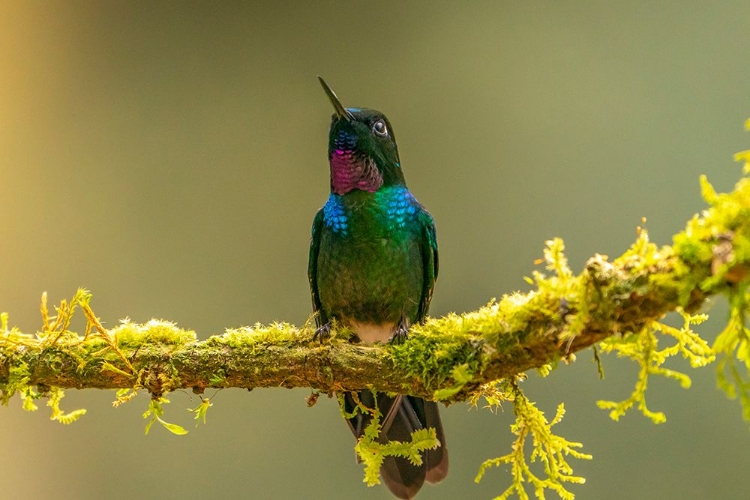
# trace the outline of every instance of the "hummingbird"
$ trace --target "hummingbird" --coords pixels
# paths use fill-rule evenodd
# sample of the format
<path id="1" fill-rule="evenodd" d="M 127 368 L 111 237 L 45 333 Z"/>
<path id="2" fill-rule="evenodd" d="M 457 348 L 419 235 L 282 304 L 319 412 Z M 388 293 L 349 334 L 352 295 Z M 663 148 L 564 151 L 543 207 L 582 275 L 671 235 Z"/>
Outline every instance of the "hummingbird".
<path id="1" fill-rule="evenodd" d="M 331 321 L 350 328 L 354 334 L 351 341 L 371 344 L 403 341 L 407 338 L 409 327 L 426 319 L 438 271 L 438 249 L 433 218 L 407 189 L 391 124 L 383 113 L 369 108 L 345 108 L 335 93 L 322 78 L 318 78 L 334 109 L 329 134 L 330 196 L 314 218 L 309 256 L 308 274 L 317 326 L 316 335 L 321 341 L 330 335 Z M 425 481 L 436 484 L 448 474 L 448 455 L 437 403 L 408 395 L 390 395 L 364 390 L 344 395 L 344 409 L 351 417 L 346 421 L 358 440 L 373 418 L 369 412 L 357 411 L 359 403 L 370 409 L 376 406 L 382 415 L 379 442 L 410 441 L 412 432 L 433 427 L 441 446 L 424 452 L 422 465 L 416 467 L 406 458 L 387 456 L 379 472 L 385 483 L 396 497 L 406 500 L 414 497 Z"/>

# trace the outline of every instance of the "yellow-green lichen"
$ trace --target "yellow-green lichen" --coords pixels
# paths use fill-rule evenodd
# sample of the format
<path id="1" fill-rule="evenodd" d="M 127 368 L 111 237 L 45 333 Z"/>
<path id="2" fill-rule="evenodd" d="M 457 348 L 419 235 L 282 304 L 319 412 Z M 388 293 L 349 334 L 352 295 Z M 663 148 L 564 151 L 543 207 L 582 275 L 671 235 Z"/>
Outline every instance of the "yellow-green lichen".
<path id="1" fill-rule="evenodd" d="M 610 410 L 610 418 L 617 420 L 636 404 L 641 412 L 655 423 L 662 423 L 666 421 L 666 414 L 652 411 L 646 405 L 646 392 L 650 375 L 659 375 L 678 381 L 683 388 L 689 388 L 692 382 L 687 374 L 663 367 L 663 365 L 669 357 L 679 354 L 688 359 L 692 368 L 705 366 L 714 360 L 714 355 L 710 347 L 699 335 L 692 331 L 691 325 L 699 324 L 707 319 L 707 315 L 690 315 L 680 310 L 683 317 L 683 327 L 678 329 L 659 322 L 651 322 L 639 332 L 619 337 L 611 337 L 601 342 L 600 347 L 603 353 L 617 352 L 618 357 L 627 357 L 637 362 L 641 366 L 634 390 L 628 398 L 622 401 L 597 401 L 599 408 Z M 658 333 L 665 334 L 673 338 L 674 344 L 660 350 Z"/>
<path id="2" fill-rule="evenodd" d="M 674 237 L 674 252 L 687 263 L 711 261 L 711 273 L 704 276 L 699 283 L 701 289 L 710 292 L 722 291 L 728 296 L 730 311 L 727 325 L 716 339 L 712 347 L 713 353 L 718 357 L 717 368 L 717 384 L 731 398 L 739 397 L 745 419 L 750 421 L 750 332 L 746 325 L 749 306 L 748 277 L 750 273 L 747 263 L 750 257 L 750 178 L 744 177 L 737 182 L 733 191 L 728 193 L 717 193 L 705 176 L 700 176 L 702 196 L 711 207 L 699 216 L 693 217 L 683 232 Z M 744 174 L 750 174 L 750 149 L 737 153 L 733 158 L 737 161 L 744 162 L 743 168 Z M 744 125 L 750 131 L 750 119 Z"/>
<path id="3" fill-rule="evenodd" d="M 512 484 L 495 500 L 504 500 L 516 493 L 521 500 L 528 500 L 529 496 L 523 484 L 528 482 L 532 487 L 536 498 L 544 500 L 546 490 L 555 491 L 563 500 L 573 500 L 574 494 L 566 489 L 566 484 L 581 484 L 585 482 L 584 478 L 573 475 L 573 471 L 567 460 L 567 456 L 590 460 L 592 456 L 576 450 L 582 447 L 581 443 L 569 441 L 553 433 L 552 428 L 563 419 L 565 411 L 562 402 L 558 407 L 555 417 L 549 423 L 542 412 L 527 399 L 515 381 L 508 381 L 508 389 L 499 397 L 495 392 L 490 398 L 495 399 L 509 398 L 513 402 L 516 421 L 511 426 L 511 431 L 517 436 L 510 453 L 503 456 L 487 460 L 481 466 L 474 481 L 479 482 L 489 468 L 507 464 L 511 466 Z M 542 463 L 544 470 L 544 477 L 534 474 L 526 458 L 526 447 L 530 444 L 531 448 L 530 459 L 532 463 L 538 461 Z"/>
<path id="4" fill-rule="evenodd" d="M 137 396 L 138 392 L 136 388 L 124 388 L 116 391 L 116 400 L 112 403 L 113 407 L 117 408 L 121 405 L 130 401 Z"/>
<path id="5" fill-rule="evenodd" d="M 47 404 L 52 410 L 51 420 L 54 420 L 66 425 L 73 423 L 86 413 L 86 409 L 79 409 L 66 413 L 61 410 L 59 405 L 61 400 L 64 396 L 64 390 L 57 388 L 51 388 L 49 392 Z"/>
<path id="6" fill-rule="evenodd" d="M 145 433 L 147 436 L 154 422 L 158 422 L 167 430 L 176 435 L 184 435 L 188 433 L 184 428 L 176 424 L 169 423 L 162 419 L 163 413 L 163 409 L 162 404 L 166 404 L 170 402 L 169 400 L 163 397 L 158 397 L 160 398 L 151 399 L 148 410 L 143 415 L 144 420 L 150 418 L 150 419 L 145 428 Z"/>
<path id="7" fill-rule="evenodd" d="M 380 484 L 380 469 L 386 457 L 391 456 L 406 458 L 417 467 L 423 463 L 422 455 L 424 451 L 434 449 L 442 444 L 438 441 L 435 428 L 425 428 L 414 431 L 411 435 L 411 441 L 407 442 L 395 441 L 380 442 L 382 414 L 376 404 L 374 408 L 370 408 L 361 403 L 355 393 L 351 393 L 357 405 L 351 415 L 344 410 L 343 396 L 339 395 L 339 404 L 344 418 L 352 418 L 358 413 L 369 413 L 372 418 L 355 445 L 355 450 L 364 465 L 364 482 L 369 486 Z"/>
<path id="8" fill-rule="evenodd" d="M 480 399 L 484 399 L 485 403 L 484 408 L 496 413 L 501 406 L 503 402 L 513 401 L 513 389 L 510 379 L 503 379 L 481 385 L 479 389 L 473 393 L 468 402 L 471 407 L 477 408 Z M 524 376 L 519 375 L 517 379 L 521 380 Z"/>
<path id="9" fill-rule="evenodd" d="M 207 415 L 209 408 L 213 406 L 213 404 L 211 401 L 212 398 L 205 398 L 199 395 L 201 402 L 197 407 L 192 409 L 188 409 L 188 411 L 195 413 L 194 419 L 196 420 L 196 428 L 201 422 L 205 425 L 207 422 Z"/>
<path id="10" fill-rule="evenodd" d="M 718 386 L 732 399 L 739 397 L 743 410 L 744 419 L 750 421 L 750 330 L 747 325 L 748 296 L 748 284 L 743 282 L 730 296 L 730 315 L 728 324 L 715 340 L 713 347 L 714 352 L 720 357 L 717 364 Z"/>

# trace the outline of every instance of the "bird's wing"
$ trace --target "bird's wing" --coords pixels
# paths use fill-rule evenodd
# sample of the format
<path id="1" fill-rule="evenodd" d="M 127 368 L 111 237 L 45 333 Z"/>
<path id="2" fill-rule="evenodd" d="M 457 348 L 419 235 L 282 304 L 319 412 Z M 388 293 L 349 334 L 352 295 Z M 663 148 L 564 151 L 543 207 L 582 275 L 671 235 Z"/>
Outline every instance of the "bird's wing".
<path id="1" fill-rule="evenodd" d="M 423 270 L 423 283 L 422 294 L 418 311 L 417 321 L 422 322 L 427 316 L 435 282 L 437 278 L 439 269 L 438 250 L 435 225 L 432 217 L 424 208 L 419 215 L 419 221 L 421 225 L 422 232 L 421 237 L 421 247 Z"/>
<path id="2" fill-rule="evenodd" d="M 317 281 L 317 265 L 320 246 L 321 233 L 323 222 L 323 209 L 320 209 L 315 216 L 313 223 L 309 254 L 308 273 L 313 308 L 313 312 L 317 313 L 316 322 L 318 326 L 324 325 L 327 321 L 322 310 Z"/>

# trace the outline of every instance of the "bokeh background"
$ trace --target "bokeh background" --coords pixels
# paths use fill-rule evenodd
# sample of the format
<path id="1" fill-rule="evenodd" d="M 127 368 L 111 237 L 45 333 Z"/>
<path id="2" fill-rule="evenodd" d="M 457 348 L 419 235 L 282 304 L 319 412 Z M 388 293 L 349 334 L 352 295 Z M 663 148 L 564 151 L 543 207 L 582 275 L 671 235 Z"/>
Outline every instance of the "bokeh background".
<path id="1" fill-rule="evenodd" d="M 46 289 L 52 302 L 71 297 L 79 285 L 94 291 L 93 309 L 111 327 L 121 318 L 173 320 L 205 337 L 231 327 L 281 319 L 301 325 L 311 312 L 306 273 L 310 223 L 328 195 L 326 144 L 331 108 L 315 77 L 323 74 L 347 105 L 380 108 L 393 122 L 409 186 L 436 218 L 442 263 L 431 314 L 468 311 L 513 290 L 523 290 L 546 239 L 563 236 L 575 271 L 595 252 L 618 256 L 631 242 L 643 216 L 653 240 L 665 245 L 693 214 L 703 209 L 697 178 L 704 172 L 719 190 L 730 189 L 741 173 L 731 154 L 750 145 L 743 123 L 750 115 L 750 5 L 746 2 L 308 2 L 17 2 L 0 4 L 0 308 L 25 332 L 39 327 L 38 298 Z M 69 391 L 63 409 L 87 408 L 90 412 L 71 427 L 51 422 L 46 408 L 26 414 L 17 399 L 0 411 L 4 458 L 0 473 L 3 499 L 238 498 L 390 498 L 384 487 L 366 488 L 354 456 L 352 438 L 333 401 L 323 398 L 310 410 L 304 400 L 308 390 L 277 390 L 219 392 L 205 426 L 195 429 L 188 411 L 199 402 L 188 392 L 172 393 L 165 419 L 187 426 L 191 433 L 177 438 L 158 426 L 143 436 L 146 395 L 114 410 L 111 391 Z M 716 390 L 714 367 L 691 371 L 694 387 L 685 391 L 672 381 L 652 380 L 647 396 L 652 409 L 667 411 L 668 422 L 658 427 L 634 411 L 615 424 L 594 401 L 627 398 L 637 375 L 634 363 L 605 357 L 605 380 L 599 381 L 591 352 L 582 352 L 573 366 L 562 366 L 544 381 L 533 373 L 523 387 L 549 416 L 564 401 L 568 416 L 556 429 L 565 437 L 583 442 L 595 460 L 571 462 L 588 483 L 571 488 L 581 499 L 747 499 L 750 432 L 738 405 Z M 512 407 L 495 414 L 458 404 L 443 410 L 453 470 L 441 486 L 425 487 L 419 498 L 493 498 L 509 484 L 509 470 L 491 470 L 479 486 L 472 481 L 482 460 L 508 452 Z M 701 332 L 712 340 L 725 319 L 726 305 L 717 299 Z"/>

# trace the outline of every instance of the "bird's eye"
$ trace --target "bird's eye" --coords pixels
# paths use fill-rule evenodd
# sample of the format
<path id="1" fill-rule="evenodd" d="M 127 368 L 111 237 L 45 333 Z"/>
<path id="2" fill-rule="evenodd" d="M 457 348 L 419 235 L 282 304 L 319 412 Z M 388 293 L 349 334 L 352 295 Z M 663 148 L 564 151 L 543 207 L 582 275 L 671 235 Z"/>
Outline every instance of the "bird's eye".
<path id="1" fill-rule="evenodd" d="M 377 120 L 372 127 L 373 132 L 377 135 L 383 137 L 384 137 L 388 136 L 388 132 L 387 127 L 384 121 L 382 120 Z"/>

